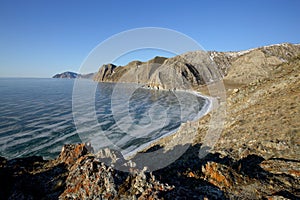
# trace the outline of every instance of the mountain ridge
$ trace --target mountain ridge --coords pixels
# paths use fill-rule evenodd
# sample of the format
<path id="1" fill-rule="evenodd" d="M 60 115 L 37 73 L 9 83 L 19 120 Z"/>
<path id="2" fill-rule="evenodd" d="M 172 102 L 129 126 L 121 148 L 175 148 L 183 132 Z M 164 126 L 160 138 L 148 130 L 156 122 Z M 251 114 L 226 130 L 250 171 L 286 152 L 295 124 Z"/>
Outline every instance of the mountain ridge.
<path id="1" fill-rule="evenodd" d="M 93 80 L 99 82 L 132 82 L 139 83 L 151 88 L 170 89 L 180 89 L 195 88 L 221 79 L 228 80 L 238 83 L 249 83 L 259 78 L 263 79 L 269 76 L 275 66 L 287 62 L 300 53 L 300 44 L 281 43 L 283 44 L 277 44 L 259 47 L 241 51 L 220 52 L 216 51 L 200 51 L 188 52 L 174 57 L 168 58 L 156 57 L 146 62 L 137 61 L 133 61 L 124 66 L 116 66 L 112 64 L 103 65 L 96 74 Z M 108 69 L 109 73 L 103 73 L 107 71 Z M 214 68 L 214 72 L 210 71 Z"/>

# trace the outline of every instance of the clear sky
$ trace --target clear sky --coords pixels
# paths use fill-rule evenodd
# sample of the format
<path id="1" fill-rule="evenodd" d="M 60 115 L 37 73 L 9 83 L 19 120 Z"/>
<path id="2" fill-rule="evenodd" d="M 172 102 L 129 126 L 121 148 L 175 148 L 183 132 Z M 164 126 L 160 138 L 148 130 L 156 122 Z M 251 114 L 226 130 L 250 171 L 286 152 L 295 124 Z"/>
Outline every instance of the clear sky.
<path id="1" fill-rule="evenodd" d="M 129 29 L 144 27 L 160 27 L 172 29 L 183 33 L 194 39 L 207 50 L 228 51 L 237 51 L 265 45 L 285 42 L 300 43 L 300 0 L 293 0 L 209 0 L 205 1 L 197 0 L 107 0 L 90 1 L 38 0 L 34 1 L 30 0 L 0 0 L 0 77 L 50 77 L 56 73 L 67 71 L 79 71 L 80 66 L 91 50 L 101 42 L 113 35 Z M 130 59 L 139 59 L 144 60 L 156 55 L 149 53 L 143 55 L 134 54 L 135 58 L 119 59 L 119 64 L 124 64 Z"/>

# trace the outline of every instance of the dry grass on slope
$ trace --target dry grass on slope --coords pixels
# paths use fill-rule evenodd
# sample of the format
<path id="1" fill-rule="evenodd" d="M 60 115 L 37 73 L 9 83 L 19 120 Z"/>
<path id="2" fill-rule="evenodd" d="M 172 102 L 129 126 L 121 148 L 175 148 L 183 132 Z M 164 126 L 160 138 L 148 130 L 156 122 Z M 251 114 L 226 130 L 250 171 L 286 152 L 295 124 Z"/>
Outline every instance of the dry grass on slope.
<path id="1" fill-rule="evenodd" d="M 224 151 L 237 157 L 244 157 L 252 153 L 260 155 L 266 158 L 275 157 L 279 157 L 291 159 L 299 159 L 300 155 L 300 77 L 300 58 L 298 57 L 289 62 L 279 65 L 275 67 L 271 78 L 260 81 L 255 81 L 247 85 L 234 89 L 227 89 L 227 118 L 221 138 L 215 148 L 215 150 Z"/>

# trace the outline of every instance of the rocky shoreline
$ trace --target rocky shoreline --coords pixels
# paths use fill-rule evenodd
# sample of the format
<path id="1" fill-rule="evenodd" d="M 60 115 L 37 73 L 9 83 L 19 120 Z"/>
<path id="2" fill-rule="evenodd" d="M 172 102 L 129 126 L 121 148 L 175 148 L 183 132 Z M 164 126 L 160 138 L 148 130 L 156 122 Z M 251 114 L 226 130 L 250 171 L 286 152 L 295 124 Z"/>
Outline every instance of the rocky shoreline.
<path id="1" fill-rule="evenodd" d="M 145 166 L 139 165 L 139 153 L 129 161 L 124 159 L 120 153 L 106 148 L 94 154 L 88 144 L 72 144 L 64 146 L 58 158 L 47 161 L 40 157 L 19 158 L 10 160 L 0 157 L 0 196 L 4 199 L 300 199 L 300 193 L 300 86 L 300 45 L 281 44 L 240 52 L 230 52 L 226 53 L 212 52 L 215 62 L 224 70 L 224 81 L 226 92 L 227 113 L 223 129 L 218 141 L 207 153 L 205 157 L 199 159 L 199 150 L 208 129 L 211 113 L 197 121 L 183 124 L 177 132 L 156 142 L 140 154 L 161 150 L 162 154 L 168 156 L 170 152 L 185 149 L 184 153 L 171 164 L 165 167 L 151 172 Z M 192 140 L 185 130 L 196 127 L 195 136 Z M 195 89 L 203 94 L 209 95 L 208 89 L 203 85 Z"/>
<path id="2" fill-rule="evenodd" d="M 199 145 L 191 145 L 185 153 L 172 164 L 162 169 L 149 173 L 146 168 L 140 169 L 127 165 L 128 172 L 115 169 L 116 161 L 122 159 L 113 151 L 105 149 L 100 153 L 94 154 L 89 152 L 85 144 L 64 145 L 60 155 L 56 160 L 46 161 L 39 157 L 32 157 L 9 160 L 2 158 L 0 170 L 1 180 L 1 198 L 6 199 L 184 199 L 284 199 L 299 199 L 300 172 L 299 170 L 300 164 L 299 160 L 295 160 L 280 158 L 265 159 L 259 155 L 251 154 L 238 160 L 218 153 L 209 153 L 204 159 L 199 159 L 198 155 Z"/>

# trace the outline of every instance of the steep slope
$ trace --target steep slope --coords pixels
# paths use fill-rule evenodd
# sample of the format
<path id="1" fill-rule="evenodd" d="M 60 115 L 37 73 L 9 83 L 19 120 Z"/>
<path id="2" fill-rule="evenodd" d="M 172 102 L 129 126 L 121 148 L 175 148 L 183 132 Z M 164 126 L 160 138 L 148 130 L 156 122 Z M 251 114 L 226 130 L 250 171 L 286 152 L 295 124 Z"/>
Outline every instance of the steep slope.
<path id="1" fill-rule="evenodd" d="M 106 64 L 101 67 L 100 68 L 98 72 L 94 78 L 95 81 L 102 82 L 130 82 L 143 83 L 147 83 L 147 82 L 152 74 L 167 58 L 157 56 L 157 57 L 154 58 L 146 62 L 137 61 L 133 61 L 129 63 L 125 66 L 118 66 L 118 67 L 112 64 Z"/>
<path id="2" fill-rule="evenodd" d="M 112 64 L 105 64 L 107 65 L 103 65 L 96 74 L 93 79 L 98 81 L 101 82 L 105 81 L 109 81 L 113 73 L 113 70 L 118 66 L 116 66 Z"/>
<path id="3" fill-rule="evenodd" d="M 207 53 L 202 51 L 197 51 L 195 52 L 191 52 L 170 58 L 156 57 L 147 62 L 133 61 L 126 65 L 117 67 L 112 64 L 102 65 L 94 79 L 95 81 L 104 82 L 131 82 L 143 84 L 147 87 L 166 89 L 190 89 L 195 87 L 212 81 L 218 79 L 223 76 L 219 72 L 218 66 L 214 64 Z"/>
<path id="4" fill-rule="evenodd" d="M 219 72 L 218 66 L 214 64 L 207 53 L 203 51 L 197 51 L 193 52 L 190 52 L 177 56 L 168 59 L 159 67 L 155 71 L 150 78 L 147 84 L 151 87 L 157 88 L 168 89 L 191 89 L 201 85 L 207 84 L 214 81 L 222 78 L 222 76 Z"/>
<path id="5" fill-rule="evenodd" d="M 152 145 L 150 149 L 156 146 L 163 147 L 165 151 L 170 151 L 180 145 L 188 145 L 190 140 L 186 133 L 188 129 L 195 128 L 196 134 L 193 143 L 194 151 L 190 152 L 180 161 L 162 172 L 172 177 L 172 167 L 177 166 L 189 166 L 188 170 L 179 175 L 183 180 L 186 176 L 195 184 L 203 179 L 216 186 L 226 193 L 230 199 L 300 199 L 300 118 L 300 60 L 299 45 L 284 44 L 254 49 L 249 51 L 224 54 L 224 57 L 228 56 L 234 67 L 228 68 L 228 76 L 225 76 L 226 100 L 227 113 L 221 134 L 213 148 L 208 151 L 209 155 L 199 161 L 207 164 L 201 167 L 199 163 L 194 164 L 198 157 L 199 147 L 203 142 L 208 130 L 211 126 L 210 121 L 213 114 L 210 113 L 198 121 L 183 125 L 179 131 L 175 134 L 164 138 Z M 240 59 L 248 59 L 257 64 L 251 69 L 248 63 L 242 63 Z M 232 76 L 237 70 L 240 76 Z M 252 73 L 257 75 L 249 76 L 249 69 Z M 181 183 L 177 187 L 187 186 Z M 264 69 L 269 73 L 258 71 Z M 174 170 L 173 176 L 179 171 Z M 236 83 L 228 85 L 227 83 Z M 276 63 L 279 59 L 280 63 Z"/>
<path id="6" fill-rule="evenodd" d="M 157 57 L 147 62 L 133 61 L 126 65 L 117 67 L 111 64 L 103 65 L 93 80 L 101 82 L 132 82 L 139 83 L 152 88 L 171 89 L 194 89 L 202 85 L 209 84 L 224 77 L 224 81 L 234 84 L 246 84 L 258 79 L 262 80 L 267 78 L 271 78 L 276 66 L 288 62 L 300 53 L 300 45 L 296 45 L 286 43 L 262 47 L 238 52 L 219 52 L 211 51 L 207 52 L 201 51 L 190 52 L 170 58 Z"/>
<path id="7" fill-rule="evenodd" d="M 227 56 L 230 56 L 232 61 L 231 61 L 228 73 L 224 80 L 231 81 L 238 83 L 246 84 L 258 79 L 272 78 L 274 74 L 276 67 L 281 64 L 286 63 L 292 59 L 300 53 L 300 45 L 295 45 L 284 43 L 285 44 L 267 46 L 254 49 L 246 51 L 233 53 L 227 53 Z"/>

